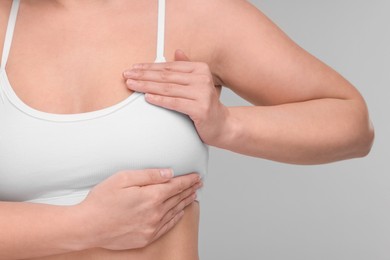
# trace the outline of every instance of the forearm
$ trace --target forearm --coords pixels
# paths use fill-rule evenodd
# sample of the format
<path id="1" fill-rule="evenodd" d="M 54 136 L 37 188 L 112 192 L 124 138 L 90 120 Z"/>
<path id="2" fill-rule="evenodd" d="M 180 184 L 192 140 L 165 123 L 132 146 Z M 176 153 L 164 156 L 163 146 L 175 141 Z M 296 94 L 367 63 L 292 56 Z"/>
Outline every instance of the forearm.
<path id="1" fill-rule="evenodd" d="M 38 257 L 63 253 L 83 249 L 83 240 L 84 238 L 81 214 L 75 210 L 75 206 L 58 206 L 42 204 L 17 202 L 0 202 L 0 259 L 20 259 Z"/>
<path id="2" fill-rule="evenodd" d="M 275 106 L 260 106 L 228 107 L 228 116 L 226 127 L 221 134 L 219 143 L 215 146 L 242 154 L 283 162 L 297 164 L 315 164 L 326 163 L 366 155 L 371 147 L 373 136 L 373 131 L 365 104 L 360 100 L 326 99 L 319 99 L 303 102 L 286 104 Z"/>

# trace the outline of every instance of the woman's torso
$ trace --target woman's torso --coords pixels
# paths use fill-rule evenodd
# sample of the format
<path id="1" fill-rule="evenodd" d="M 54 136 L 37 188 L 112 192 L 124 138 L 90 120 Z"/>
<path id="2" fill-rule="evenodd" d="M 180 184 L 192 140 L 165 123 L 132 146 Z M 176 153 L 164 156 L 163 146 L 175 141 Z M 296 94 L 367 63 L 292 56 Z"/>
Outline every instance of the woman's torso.
<path id="1" fill-rule="evenodd" d="M 64 254 L 60 255 L 43 257 L 39 258 L 34 258 L 34 260 L 198 260 L 198 234 L 200 211 L 199 202 L 195 201 L 186 207 L 184 215 L 180 221 L 169 231 L 151 244 L 144 248 L 129 250 L 115 251 L 99 248 L 94 248 L 83 251 Z"/>
<path id="2" fill-rule="evenodd" d="M 7 74 L 14 90 L 24 103 L 38 110 L 53 113 L 82 113 L 108 107 L 128 97 L 132 92 L 126 88 L 122 75 L 123 70 L 138 62 L 153 62 L 155 58 L 157 1 L 140 1 L 129 3 L 125 2 L 114 4 L 109 8 L 99 7 L 74 11 L 60 10 L 48 3 L 51 1 L 30 1 L 24 0 L 21 5 L 14 37 L 7 67 Z M 94 249 L 57 256 L 47 257 L 43 259 L 175 259 L 197 259 L 197 242 L 199 215 L 199 205 L 195 202 L 186 209 L 183 219 L 171 231 L 148 247 L 142 249 L 117 252 L 100 249 Z M 206 45 L 205 37 L 210 37 L 211 33 L 197 29 L 205 28 L 201 22 L 195 23 L 193 19 L 206 22 L 198 17 L 194 17 L 197 13 L 183 1 L 167 1 L 166 10 L 166 35 L 164 55 L 168 61 L 172 61 L 175 48 L 181 48 L 193 61 L 203 61 L 211 65 L 211 46 Z M 0 23 L 0 50 L 3 46 L 5 29 L 11 1 L 2 1 Z M 50 93 L 49 97 L 41 93 Z M 111 39 L 106 39 L 108 33 Z"/>

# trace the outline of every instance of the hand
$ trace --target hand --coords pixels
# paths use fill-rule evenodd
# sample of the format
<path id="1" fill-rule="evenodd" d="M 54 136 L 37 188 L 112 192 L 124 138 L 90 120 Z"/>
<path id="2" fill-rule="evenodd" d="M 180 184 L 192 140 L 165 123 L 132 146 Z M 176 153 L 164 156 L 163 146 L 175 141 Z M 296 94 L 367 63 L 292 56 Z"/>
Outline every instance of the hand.
<path id="1" fill-rule="evenodd" d="M 219 94 L 214 84 L 212 74 L 207 63 L 201 62 L 191 62 L 187 56 L 181 51 L 175 51 L 175 62 L 151 63 L 145 63 L 139 64 L 131 70 L 125 71 L 123 75 L 127 79 L 126 83 L 129 88 L 134 91 L 146 93 L 145 97 L 147 101 L 153 104 L 186 114 L 191 118 L 202 141 L 207 144 L 211 145 L 215 145 L 219 142 L 218 138 L 224 130 L 227 123 L 228 113 L 228 109 L 219 100 Z M 131 76 L 128 72 L 132 72 Z"/>
<path id="2" fill-rule="evenodd" d="M 200 181 L 199 174 L 189 174 L 173 178 L 169 177 L 164 177 L 160 175 L 160 169 L 146 169 L 144 170 L 137 170 L 121 171 L 111 176 L 104 181 L 94 187 L 89 193 L 83 202 L 77 205 L 85 218 L 84 227 L 89 235 L 89 241 L 86 241 L 86 249 L 95 247 L 99 247 L 114 250 L 119 250 L 139 248 L 146 246 L 164 234 L 174 226 L 179 221 L 183 214 L 183 209 L 195 200 L 196 190 L 202 186 Z"/>

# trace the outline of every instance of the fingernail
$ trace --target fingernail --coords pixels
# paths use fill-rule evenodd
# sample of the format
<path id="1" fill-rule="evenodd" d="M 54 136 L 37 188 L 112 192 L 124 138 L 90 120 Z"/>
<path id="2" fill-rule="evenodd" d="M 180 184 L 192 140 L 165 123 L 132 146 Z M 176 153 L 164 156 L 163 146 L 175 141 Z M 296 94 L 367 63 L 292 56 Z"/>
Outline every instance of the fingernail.
<path id="1" fill-rule="evenodd" d="M 174 173 L 173 174 L 173 169 L 164 169 L 160 170 L 160 172 L 161 176 L 165 178 L 169 178 L 173 177 Z"/>

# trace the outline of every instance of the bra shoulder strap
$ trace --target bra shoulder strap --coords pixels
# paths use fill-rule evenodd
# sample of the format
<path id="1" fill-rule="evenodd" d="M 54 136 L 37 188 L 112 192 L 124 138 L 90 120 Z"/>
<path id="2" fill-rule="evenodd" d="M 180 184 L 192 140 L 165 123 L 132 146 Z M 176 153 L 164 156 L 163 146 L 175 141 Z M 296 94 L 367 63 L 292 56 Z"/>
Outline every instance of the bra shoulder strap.
<path id="1" fill-rule="evenodd" d="M 5 69 L 6 64 L 7 62 L 10 49 L 14 31 L 16 20 L 20 2 L 20 0 L 13 0 L 7 27 L 5 37 L 1 61 L 0 68 Z"/>
<path id="2" fill-rule="evenodd" d="M 165 62 L 166 60 L 164 56 L 164 48 L 165 28 L 165 0 L 158 0 L 158 24 L 157 43 L 157 51 L 156 58 L 155 62 Z"/>

